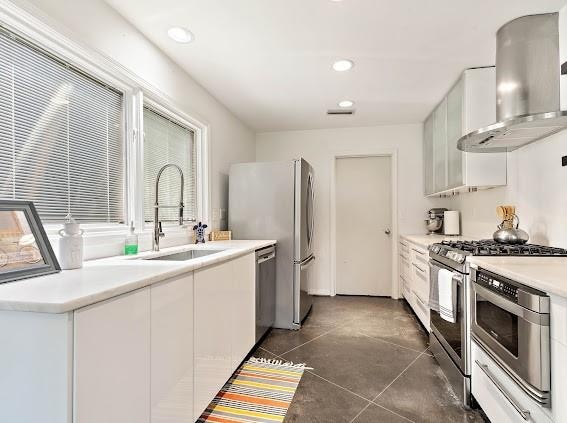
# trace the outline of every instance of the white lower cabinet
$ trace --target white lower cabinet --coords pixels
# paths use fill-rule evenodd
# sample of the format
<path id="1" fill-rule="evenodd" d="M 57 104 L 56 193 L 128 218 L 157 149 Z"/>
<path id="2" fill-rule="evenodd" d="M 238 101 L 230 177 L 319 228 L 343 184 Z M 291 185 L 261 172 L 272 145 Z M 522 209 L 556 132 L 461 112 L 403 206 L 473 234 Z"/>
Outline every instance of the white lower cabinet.
<path id="1" fill-rule="evenodd" d="M 197 419 L 254 345 L 255 341 L 255 254 L 252 253 L 231 261 L 212 266 L 196 271 L 194 275 L 195 293 L 195 336 L 194 340 L 195 352 L 195 381 L 194 418 Z"/>
<path id="2" fill-rule="evenodd" d="M 0 374 L 0 421 L 31 423 L 190 423 L 198 418 L 255 344 L 255 252 L 192 272 L 63 314 L 12 312 L 0 312 L 0 331 L 5 341 L 0 349 L 0 361 L 7 364 L 5 371 Z"/>
<path id="3" fill-rule="evenodd" d="M 420 294 L 417 292 L 413 292 L 413 297 L 414 295 L 412 306 L 417 316 L 421 322 L 428 332 L 430 331 L 430 309 L 428 305 L 428 299 L 421 298 Z"/>
<path id="4" fill-rule="evenodd" d="M 490 420 L 496 423 L 552 423 L 548 415 L 549 411 L 534 402 L 482 349 L 474 340 L 472 346 L 472 370 L 471 375 L 472 393 Z"/>
<path id="5" fill-rule="evenodd" d="M 193 363 L 193 332 L 194 328 L 193 303 L 193 273 L 181 277 L 156 284 L 151 286 L 151 423 L 188 423 L 193 422 L 193 394 L 194 386 Z"/>
<path id="6" fill-rule="evenodd" d="M 74 311 L 74 400 L 73 411 L 75 423 L 150 423 L 150 288 L 145 288 Z"/>
<path id="7" fill-rule="evenodd" d="M 400 240 L 400 252 L 399 256 L 400 268 L 400 284 L 402 288 L 402 294 L 417 316 L 425 328 L 430 332 L 430 318 L 429 295 L 430 288 L 429 269 L 429 255 L 427 250 L 419 246 L 409 243 L 405 240 Z"/>
<path id="8" fill-rule="evenodd" d="M 232 267 L 231 263 L 222 263 L 194 272 L 195 294 L 195 336 L 194 340 L 195 366 L 195 395 L 194 402 L 195 406 L 194 419 L 196 420 L 223 385 L 229 378 L 232 372 L 231 342 L 232 318 Z"/>
<path id="9" fill-rule="evenodd" d="M 248 354 L 255 343 L 255 311 L 256 307 L 255 286 L 255 254 L 249 254 L 232 261 L 233 269 L 233 295 L 232 299 L 233 305 L 230 321 L 232 325 L 232 368 L 236 369 L 237 367 Z"/>
<path id="10" fill-rule="evenodd" d="M 12 311 L 0 311 L 0 361 L 1 365 L 0 376 L 0 423 L 72 423 L 72 400 L 73 326 L 73 313 L 51 314 L 47 313 Z"/>

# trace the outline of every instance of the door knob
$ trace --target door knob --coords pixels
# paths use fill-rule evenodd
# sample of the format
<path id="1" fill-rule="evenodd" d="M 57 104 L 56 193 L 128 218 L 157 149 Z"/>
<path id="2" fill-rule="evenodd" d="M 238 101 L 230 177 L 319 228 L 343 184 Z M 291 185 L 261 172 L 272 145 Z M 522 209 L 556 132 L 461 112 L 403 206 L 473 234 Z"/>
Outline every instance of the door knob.
<path id="1" fill-rule="evenodd" d="M 391 233 L 390 229 L 387 229 L 383 232 L 387 235 L 390 235 Z"/>

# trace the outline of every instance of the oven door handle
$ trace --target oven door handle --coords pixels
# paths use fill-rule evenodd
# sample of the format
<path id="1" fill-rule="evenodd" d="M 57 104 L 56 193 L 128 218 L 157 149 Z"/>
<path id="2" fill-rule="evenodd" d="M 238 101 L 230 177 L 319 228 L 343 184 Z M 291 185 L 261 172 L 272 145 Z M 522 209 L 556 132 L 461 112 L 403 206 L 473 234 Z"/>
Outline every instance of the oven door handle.
<path id="1" fill-rule="evenodd" d="M 520 318 L 532 323 L 543 326 L 549 326 L 549 314 L 542 314 L 534 312 L 512 302 L 482 286 L 475 282 L 473 284 L 473 290 L 478 293 L 484 298 L 499 307 L 515 315 Z"/>
<path id="2" fill-rule="evenodd" d="M 444 269 L 454 273 L 455 271 L 455 270 L 443 264 L 436 261 L 433 261 L 431 258 L 429 262 L 431 268 L 432 267 L 439 269 Z"/>
<path id="3" fill-rule="evenodd" d="M 459 285 L 463 285 L 463 275 L 460 273 L 455 271 L 455 270 L 448 267 L 437 262 L 429 261 L 430 270 L 435 270 L 438 272 L 439 269 L 444 269 L 450 271 L 453 275 L 452 280 Z"/>
<path id="4" fill-rule="evenodd" d="M 475 362 L 488 378 L 520 415 L 525 421 L 529 421 L 531 414 L 529 410 L 524 409 L 515 401 L 511 395 L 500 383 L 496 378 L 490 371 L 488 366 L 479 362 L 479 360 L 475 360 Z"/>

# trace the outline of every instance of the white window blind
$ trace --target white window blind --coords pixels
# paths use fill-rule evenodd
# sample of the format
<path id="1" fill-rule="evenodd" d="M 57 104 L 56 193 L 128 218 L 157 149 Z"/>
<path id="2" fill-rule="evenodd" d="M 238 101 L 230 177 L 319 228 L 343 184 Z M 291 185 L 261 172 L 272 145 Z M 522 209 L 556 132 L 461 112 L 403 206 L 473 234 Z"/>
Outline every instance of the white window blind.
<path id="1" fill-rule="evenodd" d="M 61 221 L 69 211 L 78 221 L 91 223 L 100 222 L 110 223 L 125 222 L 124 187 L 125 162 L 122 135 L 123 95 L 11 34 L 0 30 L 0 198 L 33 201 L 44 223 Z"/>
<path id="2" fill-rule="evenodd" d="M 144 148 L 143 152 L 144 176 L 144 218 L 146 222 L 152 222 L 154 217 L 155 187 L 156 178 L 159 171 L 166 164 L 176 164 L 183 170 L 184 178 L 184 220 L 189 221 L 195 221 L 197 216 L 196 168 L 197 158 L 195 141 L 193 131 L 151 109 L 144 107 Z M 158 200 L 160 205 L 175 206 L 179 205 L 180 189 L 180 180 L 178 171 L 170 167 L 161 175 L 159 189 L 160 195 Z M 178 221 L 178 209 L 174 208 L 170 209 L 160 209 L 160 221 Z"/>

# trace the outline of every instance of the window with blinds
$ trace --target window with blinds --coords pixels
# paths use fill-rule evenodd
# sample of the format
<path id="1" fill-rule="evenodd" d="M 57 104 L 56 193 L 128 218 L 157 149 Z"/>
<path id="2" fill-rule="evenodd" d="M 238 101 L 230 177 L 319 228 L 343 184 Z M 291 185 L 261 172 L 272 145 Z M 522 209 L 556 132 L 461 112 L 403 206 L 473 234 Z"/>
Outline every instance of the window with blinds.
<path id="1" fill-rule="evenodd" d="M 69 211 L 79 221 L 87 223 L 119 223 L 125 220 L 124 192 L 125 156 L 122 135 L 123 95 L 22 40 L 10 33 L 0 30 L 0 198 L 33 201 L 44 223 L 62 221 Z"/>
<path id="2" fill-rule="evenodd" d="M 184 220 L 189 221 L 195 221 L 197 214 L 196 164 L 197 160 L 196 146 L 193 131 L 153 110 L 144 106 L 144 133 L 143 156 L 144 178 L 144 221 L 149 222 L 153 221 L 154 215 L 155 191 L 156 178 L 159 171 L 166 164 L 176 164 L 183 170 L 184 178 Z M 160 220 L 164 222 L 173 221 L 178 222 L 178 208 L 180 193 L 180 179 L 178 171 L 174 168 L 170 167 L 163 172 L 160 179 L 159 192 L 159 205 L 164 206 L 176 206 L 172 208 L 166 208 L 159 211 Z"/>

